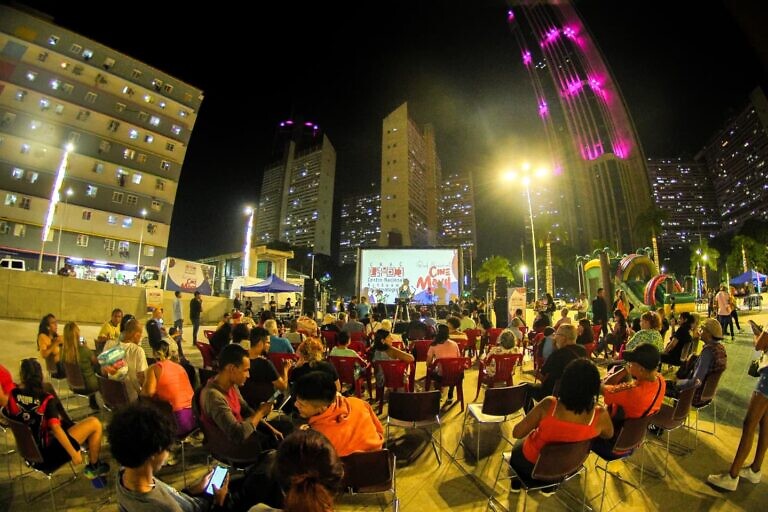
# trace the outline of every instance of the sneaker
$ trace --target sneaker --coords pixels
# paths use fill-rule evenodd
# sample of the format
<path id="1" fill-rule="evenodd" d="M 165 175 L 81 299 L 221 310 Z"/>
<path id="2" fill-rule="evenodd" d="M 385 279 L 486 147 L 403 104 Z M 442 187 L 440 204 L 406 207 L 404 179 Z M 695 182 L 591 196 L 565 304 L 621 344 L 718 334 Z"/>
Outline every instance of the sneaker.
<path id="1" fill-rule="evenodd" d="M 723 490 L 732 491 L 736 490 L 739 482 L 739 477 L 732 478 L 728 472 L 720 474 L 712 474 L 707 477 L 708 483 L 718 488 Z"/>
<path id="2" fill-rule="evenodd" d="M 92 480 L 100 476 L 107 475 L 110 470 L 110 466 L 105 462 L 98 462 L 95 464 L 89 464 L 85 466 L 84 470 L 84 474 L 87 478 Z"/>
<path id="3" fill-rule="evenodd" d="M 745 479 L 754 484 L 760 483 L 761 479 L 761 471 L 754 472 L 749 465 L 741 469 L 739 473 L 739 477 Z"/>
<path id="4" fill-rule="evenodd" d="M 652 424 L 649 424 L 648 427 L 649 432 L 658 438 L 662 437 L 664 433 L 664 429 Z"/>
<path id="5" fill-rule="evenodd" d="M 541 495 L 545 497 L 549 497 L 556 493 L 558 486 L 554 485 L 552 486 L 546 487 L 540 490 Z"/>
<path id="6" fill-rule="evenodd" d="M 522 488 L 522 484 L 520 480 L 518 478 L 514 478 L 511 480 L 510 487 L 510 492 L 515 494 L 520 493 Z"/>

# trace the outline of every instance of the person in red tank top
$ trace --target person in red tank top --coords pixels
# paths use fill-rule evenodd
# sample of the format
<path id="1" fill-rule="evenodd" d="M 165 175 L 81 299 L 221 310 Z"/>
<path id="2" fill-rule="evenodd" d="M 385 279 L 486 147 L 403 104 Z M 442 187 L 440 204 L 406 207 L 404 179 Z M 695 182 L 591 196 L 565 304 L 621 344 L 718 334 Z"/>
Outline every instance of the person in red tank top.
<path id="1" fill-rule="evenodd" d="M 513 449 L 510 464 L 520 478 L 529 479 L 542 448 L 551 443 L 578 442 L 598 437 L 610 439 L 613 435 L 613 427 L 610 417 L 602 407 L 597 405 L 597 397 L 600 391 L 600 377 L 597 368 L 591 361 L 584 359 L 576 359 L 567 365 L 561 379 L 559 397 L 548 396 L 538 403 L 513 430 L 513 436 L 518 439 Z M 512 479 L 511 492 L 520 492 L 521 485 L 519 479 Z"/>

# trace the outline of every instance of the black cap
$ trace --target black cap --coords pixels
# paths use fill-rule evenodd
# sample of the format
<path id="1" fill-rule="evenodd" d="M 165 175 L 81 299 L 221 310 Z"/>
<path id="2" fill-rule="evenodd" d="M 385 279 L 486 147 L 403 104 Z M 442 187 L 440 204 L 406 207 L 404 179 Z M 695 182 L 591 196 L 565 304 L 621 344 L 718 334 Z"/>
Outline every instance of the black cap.
<path id="1" fill-rule="evenodd" d="M 651 371 L 657 368 L 660 363 L 660 353 L 657 347 L 651 344 L 644 343 L 640 345 L 633 350 L 623 352 L 623 360 L 630 362 L 635 362 L 647 370 Z"/>

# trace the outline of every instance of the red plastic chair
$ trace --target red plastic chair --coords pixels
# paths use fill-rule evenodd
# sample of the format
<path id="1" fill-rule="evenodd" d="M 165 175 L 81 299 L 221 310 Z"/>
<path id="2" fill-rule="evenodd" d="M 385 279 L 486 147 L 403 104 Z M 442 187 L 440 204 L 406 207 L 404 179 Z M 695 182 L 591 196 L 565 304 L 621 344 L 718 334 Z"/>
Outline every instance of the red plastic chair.
<path id="1" fill-rule="evenodd" d="M 354 388 L 356 397 L 362 399 L 362 382 L 367 381 L 369 397 L 373 397 L 371 381 L 370 365 L 365 365 L 360 377 L 355 377 L 356 366 L 363 366 L 363 362 L 356 357 L 336 356 L 331 356 L 327 359 L 336 369 L 339 376 L 339 380 L 342 386 L 346 384 Z"/>
<path id="2" fill-rule="evenodd" d="M 195 340 L 194 344 L 201 354 L 203 361 L 203 367 L 209 369 L 216 369 L 218 365 L 215 357 L 213 348 L 210 344 L 202 342 L 196 341 Z M 207 332 L 213 332 L 212 330 Z"/>
<path id="3" fill-rule="evenodd" d="M 489 356 L 487 360 L 480 360 L 477 390 L 476 396 L 473 401 L 477 401 L 483 384 L 489 387 L 494 387 L 494 383 L 503 382 L 507 386 L 513 386 L 513 377 L 515 366 L 522 362 L 523 354 L 494 354 Z M 495 373 L 492 377 L 487 370 L 490 365 L 491 361 L 495 361 Z"/>
<path id="4" fill-rule="evenodd" d="M 468 349 L 471 351 L 471 355 L 477 355 L 477 350 L 478 346 L 477 343 L 480 338 L 482 334 L 479 329 L 466 329 L 464 332 L 468 339 L 469 343 Z"/>
<path id="5" fill-rule="evenodd" d="M 214 330 L 205 330 L 203 331 L 206 338 L 206 339 L 210 341 L 213 336 L 215 332 Z"/>
<path id="6" fill-rule="evenodd" d="M 321 331 L 321 335 L 325 342 L 327 349 L 330 350 L 336 346 L 338 333 L 334 331 L 330 331 L 326 330 L 327 331 Z"/>
<path id="7" fill-rule="evenodd" d="M 598 341 L 601 333 L 602 331 L 602 326 L 601 322 L 596 324 L 592 325 L 593 337 L 593 341 Z"/>
<path id="8" fill-rule="evenodd" d="M 374 361 L 373 363 L 376 375 L 376 394 L 379 401 L 378 415 L 383 413 L 384 396 L 387 389 L 394 391 L 402 389 L 406 392 L 413 392 L 413 383 L 410 377 L 413 373 L 411 369 L 416 364 L 403 361 Z M 378 381 L 380 376 L 383 380 L 383 382 Z"/>
<path id="9" fill-rule="evenodd" d="M 289 360 L 297 361 L 299 356 L 295 354 L 285 353 L 267 353 L 267 357 L 272 363 L 279 372 L 282 370 L 284 361 Z"/>
<path id="10" fill-rule="evenodd" d="M 353 350 L 362 356 L 364 356 L 366 350 L 365 345 L 362 341 L 350 341 L 348 345 L 348 347 L 352 350 Z"/>
<path id="11" fill-rule="evenodd" d="M 410 344 L 410 350 L 414 357 L 414 363 L 412 367 L 411 382 L 415 384 L 415 375 L 417 362 L 427 362 L 427 354 L 432 341 L 428 339 L 422 340 L 413 340 Z"/>
<path id="12" fill-rule="evenodd" d="M 488 338 L 488 342 L 486 346 L 486 350 L 489 351 L 494 346 L 498 345 L 498 338 L 503 331 L 503 328 L 490 328 L 486 331 Z"/>
<path id="13" fill-rule="evenodd" d="M 355 341 L 362 342 L 366 337 L 365 332 L 361 331 L 356 331 L 358 332 L 353 332 L 349 334 L 349 337 L 351 341 Z"/>
<path id="14" fill-rule="evenodd" d="M 471 358 L 463 357 L 458 358 L 441 358 L 436 360 L 427 370 L 426 385 L 426 391 L 430 391 L 431 382 L 435 382 L 439 388 L 450 386 L 455 386 L 457 389 L 457 397 L 461 404 L 461 411 L 464 411 L 463 381 L 465 370 L 471 367 Z M 438 377 L 438 367 L 440 367 L 440 372 Z"/>

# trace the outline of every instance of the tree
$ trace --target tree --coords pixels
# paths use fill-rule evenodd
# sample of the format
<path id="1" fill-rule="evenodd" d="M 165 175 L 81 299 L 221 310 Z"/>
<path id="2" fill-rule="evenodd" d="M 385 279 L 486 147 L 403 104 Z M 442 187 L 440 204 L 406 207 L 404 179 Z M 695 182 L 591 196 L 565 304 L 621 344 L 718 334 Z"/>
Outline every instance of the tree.
<path id="1" fill-rule="evenodd" d="M 659 268 L 660 266 L 660 259 L 656 235 L 662 232 L 664 222 L 668 217 L 668 213 L 653 206 L 639 214 L 633 226 L 633 230 L 635 235 L 639 241 L 647 240 L 647 237 L 650 236 L 652 244 L 654 261 Z"/>
<path id="2" fill-rule="evenodd" d="M 726 268 L 734 275 L 740 275 L 744 270 L 744 257 L 746 257 L 747 265 L 747 271 L 751 268 L 759 271 L 764 272 L 768 263 L 768 253 L 766 250 L 766 246 L 749 236 L 741 235 L 736 235 L 731 241 L 731 249 L 726 260 Z"/>
<path id="3" fill-rule="evenodd" d="M 699 269 L 704 285 L 708 290 L 706 271 L 707 267 L 715 271 L 717 270 L 717 261 L 720 256 L 720 252 L 716 249 L 709 246 L 706 239 L 692 246 L 690 261 L 690 271 L 699 277 Z"/>
<path id="4" fill-rule="evenodd" d="M 505 277 L 508 279 L 513 279 L 513 275 L 510 262 L 508 259 L 500 256 L 491 256 L 482 263 L 476 274 L 478 280 L 482 283 L 490 283 L 492 287 L 492 294 L 494 298 L 496 294 L 495 286 L 496 278 L 501 277 Z"/>

